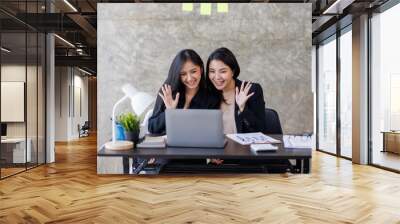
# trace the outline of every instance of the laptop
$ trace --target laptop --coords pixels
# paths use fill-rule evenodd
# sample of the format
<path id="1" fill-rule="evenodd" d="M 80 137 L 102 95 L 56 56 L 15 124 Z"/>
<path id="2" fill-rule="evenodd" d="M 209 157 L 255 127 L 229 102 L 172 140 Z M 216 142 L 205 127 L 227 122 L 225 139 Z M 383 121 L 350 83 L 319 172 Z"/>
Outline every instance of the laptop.
<path id="1" fill-rule="evenodd" d="M 219 110 L 197 109 L 166 109 L 166 122 L 167 144 L 170 147 L 183 147 L 212 148 L 224 148 L 225 140 L 223 129 L 222 112 Z"/>

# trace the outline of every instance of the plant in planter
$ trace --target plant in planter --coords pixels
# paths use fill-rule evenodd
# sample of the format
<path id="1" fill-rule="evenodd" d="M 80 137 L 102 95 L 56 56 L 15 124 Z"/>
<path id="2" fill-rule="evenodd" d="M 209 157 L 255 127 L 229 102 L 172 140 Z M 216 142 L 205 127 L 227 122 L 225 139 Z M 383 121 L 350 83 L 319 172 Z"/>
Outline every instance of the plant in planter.
<path id="1" fill-rule="evenodd" d="M 125 140 L 131 141 L 135 143 L 136 144 L 137 143 L 139 138 L 140 124 L 140 118 L 132 113 L 131 112 L 127 112 L 120 115 L 118 119 L 119 122 L 123 127 L 124 128 Z"/>

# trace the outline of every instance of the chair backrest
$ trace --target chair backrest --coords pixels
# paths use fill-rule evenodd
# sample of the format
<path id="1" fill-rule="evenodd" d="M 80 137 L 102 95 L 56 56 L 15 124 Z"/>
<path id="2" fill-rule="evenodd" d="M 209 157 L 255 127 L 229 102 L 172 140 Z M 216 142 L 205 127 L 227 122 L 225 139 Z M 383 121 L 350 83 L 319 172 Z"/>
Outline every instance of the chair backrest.
<path id="1" fill-rule="evenodd" d="M 85 121 L 84 125 L 80 128 L 84 129 L 90 129 L 90 125 L 89 121 Z"/>
<path id="2" fill-rule="evenodd" d="M 283 133 L 279 117 L 278 113 L 275 110 L 268 108 L 265 109 L 266 116 L 265 129 L 264 133 L 267 134 L 283 134 Z"/>

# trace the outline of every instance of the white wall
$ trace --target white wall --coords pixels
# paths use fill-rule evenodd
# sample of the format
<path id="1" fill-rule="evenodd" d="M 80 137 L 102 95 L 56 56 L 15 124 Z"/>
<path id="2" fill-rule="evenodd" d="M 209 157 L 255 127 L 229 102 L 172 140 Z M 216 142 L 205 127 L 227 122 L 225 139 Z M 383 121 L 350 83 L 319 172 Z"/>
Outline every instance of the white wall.
<path id="1" fill-rule="evenodd" d="M 56 67 L 55 100 L 55 140 L 58 141 L 67 141 L 76 139 L 79 137 L 78 128 L 78 124 L 83 125 L 88 119 L 88 80 L 87 76 L 83 76 L 84 74 L 75 68 L 69 67 Z"/>
<path id="2" fill-rule="evenodd" d="M 32 74 L 36 74 L 36 67 L 32 66 L 28 66 L 15 64 L 11 64 L 7 65 L 1 65 L 1 81 L 6 81 L 4 82 L 11 81 L 26 82 L 25 78 L 27 70 L 28 75 Z M 8 137 L 25 137 L 25 122 L 7 122 L 7 133 Z M 28 103 L 35 101 L 30 98 L 36 98 L 36 89 L 32 89 L 28 88 L 28 94 L 27 92 L 28 100 L 27 98 Z M 28 122 L 35 121 L 36 124 L 36 114 L 28 113 L 27 116 Z M 36 130 L 36 125 L 34 128 L 31 122 L 28 126 L 28 129 L 32 127 L 32 128 Z M 36 85 L 36 81 L 30 84 Z M 1 110 L 7 110 L 7 108 L 1 108 Z M 28 130 L 28 138 L 30 132 L 32 131 Z M 35 91 L 31 93 L 29 90 Z M 29 82 L 33 82 L 31 79 Z M 30 106 L 36 106 L 36 104 Z"/>

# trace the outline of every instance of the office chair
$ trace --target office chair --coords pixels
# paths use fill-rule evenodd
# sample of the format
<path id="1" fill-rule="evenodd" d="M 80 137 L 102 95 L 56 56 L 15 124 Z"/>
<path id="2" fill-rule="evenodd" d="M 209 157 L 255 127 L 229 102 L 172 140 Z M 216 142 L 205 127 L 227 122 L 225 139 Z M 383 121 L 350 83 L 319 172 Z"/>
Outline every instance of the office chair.
<path id="1" fill-rule="evenodd" d="M 89 126 L 89 121 L 85 121 L 84 126 L 83 124 L 80 128 L 80 126 L 78 123 L 79 137 L 79 138 L 82 137 L 87 137 L 89 134 L 90 124 Z"/>
<path id="2" fill-rule="evenodd" d="M 279 117 L 278 113 L 273 109 L 267 108 L 265 110 L 266 116 L 265 129 L 264 133 L 267 134 L 283 134 L 283 133 Z"/>

